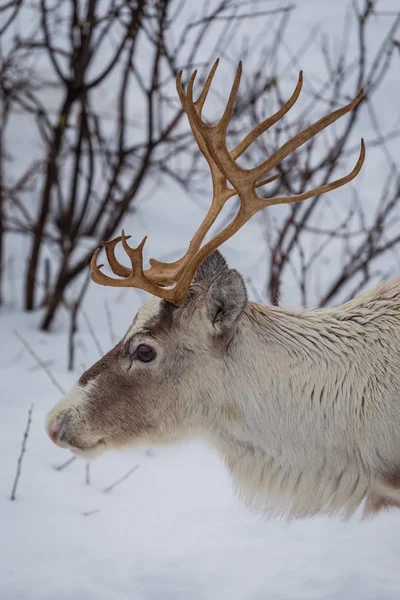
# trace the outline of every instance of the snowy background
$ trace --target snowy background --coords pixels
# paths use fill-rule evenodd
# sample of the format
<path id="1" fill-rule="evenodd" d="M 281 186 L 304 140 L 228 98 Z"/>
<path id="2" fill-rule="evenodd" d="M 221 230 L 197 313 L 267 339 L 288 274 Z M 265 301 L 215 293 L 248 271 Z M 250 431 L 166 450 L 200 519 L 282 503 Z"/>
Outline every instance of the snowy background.
<path id="1" fill-rule="evenodd" d="M 77 339 L 78 358 L 74 373 L 66 370 L 68 321 L 61 313 L 51 334 L 39 333 L 40 310 L 28 316 L 19 309 L 23 266 L 15 262 L 9 273 L 9 296 L 0 313 L 0 467 L 0 599 L 121 600 L 199 599 L 216 600 L 295 600 L 299 599 L 394 600 L 400 598 L 400 513 L 393 512 L 362 523 L 357 515 L 349 522 L 315 518 L 288 524 L 249 513 L 234 497 L 228 475 L 216 454 L 198 442 L 167 449 L 156 448 L 143 452 L 126 451 L 107 455 L 91 463 L 89 484 L 86 480 L 85 464 L 78 460 L 60 471 L 56 468 L 70 458 L 67 452 L 54 446 L 44 432 L 45 415 L 61 395 L 25 346 L 30 345 L 66 391 L 81 374 L 124 333 L 147 295 L 134 291 L 119 291 L 90 284 L 83 308 L 88 320 L 82 319 Z M 149 196 L 123 225 L 140 240 L 144 233 L 150 233 L 152 256 L 166 255 L 177 239 L 183 248 L 182 230 L 188 241 L 204 211 L 204 205 L 188 201 L 179 189 L 169 186 Z M 317 25 L 334 39 L 342 30 L 347 1 L 299 0 L 290 25 L 294 48 Z M 231 264 L 250 277 L 261 292 L 265 276 L 258 260 L 264 243 L 259 220 L 255 219 L 223 250 Z M 390 73 L 380 96 L 386 129 L 399 123 L 400 70 Z M 374 202 L 374 178 L 379 176 L 381 156 L 368 155 L 366 167 L 355 185 L 366 192 L 366 202 Z M 29 408 L 33 402 L 32 424 L 15 502 L 9 500 Z M 321 60 L 312 52 L 304 54 L 301 66 L 309 77 L 317 77 Z M 24 255 L 24 238 L 16 236 L 11 249 L 15 256 Z M 393 12 L 399 9 L 399 0 L 384 0 L 379 8 Z M 14 145 L 24 146 L 24 131 L 15 131 Z M 128 478 L 107 492 L 107 488 L 137 466 Z M 368 123 L 360 124 L 364 137 L 368 139 Z M 88 329 L 87 322 L 95 329 L 97 342 Z M 112 316 L 112 327 L 105 312 L 108 305 Z M 379 40 L 381 22 L 376 21 L 376 35 Z"/>

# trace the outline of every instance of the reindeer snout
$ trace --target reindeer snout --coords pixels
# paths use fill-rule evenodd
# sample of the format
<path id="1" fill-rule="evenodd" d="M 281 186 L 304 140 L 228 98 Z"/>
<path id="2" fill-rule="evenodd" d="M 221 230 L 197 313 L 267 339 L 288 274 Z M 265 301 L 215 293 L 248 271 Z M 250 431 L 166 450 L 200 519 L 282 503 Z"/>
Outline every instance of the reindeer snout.
<path id="1" fill-rule="evenodd" d="M 49 417 L 47 424 L 47 431 L 50 438 L 55 444 L 63 448 L 67 448 L 68 444 L 63 440 L 63 435 L 65 428 L 66 414 L 62 414 L 56 417 Z"/>
<path id="2" fill-rule="evenodd" d="M 87 459 L 96 457 L 103 452 L 106 446 L 106 442 L 102 432 L 92 430 L 90 418 L 89 418 L 85 407 L 87 390 L 83 390 L 79 385 L 75 385 L 54 407 L 47 416 L 45 428 L 51 440 L 59 447 L 68 449 L 78 456 L 83 456 Z"/>

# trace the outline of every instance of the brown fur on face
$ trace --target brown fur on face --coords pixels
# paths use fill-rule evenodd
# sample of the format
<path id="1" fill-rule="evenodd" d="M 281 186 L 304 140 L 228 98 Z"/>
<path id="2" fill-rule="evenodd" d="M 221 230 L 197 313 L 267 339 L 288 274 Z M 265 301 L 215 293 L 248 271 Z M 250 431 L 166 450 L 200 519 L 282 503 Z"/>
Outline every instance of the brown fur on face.
<path id="1" fill-rule="evenodd" d="M 112 366 L 113 362 L 119 358 L 123 345 L 122 339 L 118 344 L 105 355 L 97 362 L 93 365 L 86 371 L 82 374 L 78 381 L 79 385 L 85 386 L 91 381 L 92 381 Z"/>

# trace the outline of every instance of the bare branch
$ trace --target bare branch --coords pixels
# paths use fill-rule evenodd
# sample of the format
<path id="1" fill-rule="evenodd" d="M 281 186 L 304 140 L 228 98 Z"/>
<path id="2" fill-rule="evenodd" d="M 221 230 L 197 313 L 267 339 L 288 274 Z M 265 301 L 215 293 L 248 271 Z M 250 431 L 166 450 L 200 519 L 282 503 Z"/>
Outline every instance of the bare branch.
<path id="1" fill-rule="evenodd" d="M 64 396 L 66 392 L 54 377 L 45 361 L 43 361 L 33 349 L 27 341 L 17 330 L 13 330 L 14 335 L 19 339 L 22 344 L 37 363 L 45 372 L 50 380 L 59 392 Z"/>
<path id="2" fill-rule="evenodd" d="M 28 414 L 28 418 L 26 427 L 24 432 L 21 449 L 17 464 L 17 469 L 12 489 L 10 497 L 10 500 L 13 501 L 16 499 L 16 494 L 18 485 L 21 475 L 22 469 L 22 465 L 23 457 L 26 451 L 26 446 L 29 434 L 31 424 L 32 420 L 32 414 L 34 405 L 31 404 Z"/>
<path id="3" fill-rule="evenodd" d="M 103 493 L 110 493 L 114 488 L 127 479 L 139 468 L 139 465 L 136 465 L 133 467 L 126 473 L 125 474 L 110 485 L 103 489 Z"/>
<path id="4" fill-rule="evenodd" d="M 57 466 L 56 466 L 53 468 L 57 471 L 61 471 L 68 467 L 69 466 L 76 460 L 77 460 L 77 457 L 73 456 L 66 461 Z"/>

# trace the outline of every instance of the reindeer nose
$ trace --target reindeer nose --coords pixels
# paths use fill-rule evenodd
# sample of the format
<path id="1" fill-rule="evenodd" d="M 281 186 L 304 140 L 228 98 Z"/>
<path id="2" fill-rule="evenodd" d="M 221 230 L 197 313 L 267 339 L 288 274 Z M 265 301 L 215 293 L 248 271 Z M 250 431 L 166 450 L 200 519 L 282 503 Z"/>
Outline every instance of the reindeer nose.
<path id="1" fill-rule="evenodd" d="M 64 448 L 68 447 L 68 444 L 63 443 L 61 438 L 63 427 L 64 422 L 67 415 L 62 415 L 51 421 L 48 423 L 47 430 L 48 434 L 51 440 L 57 445 Z"/>

